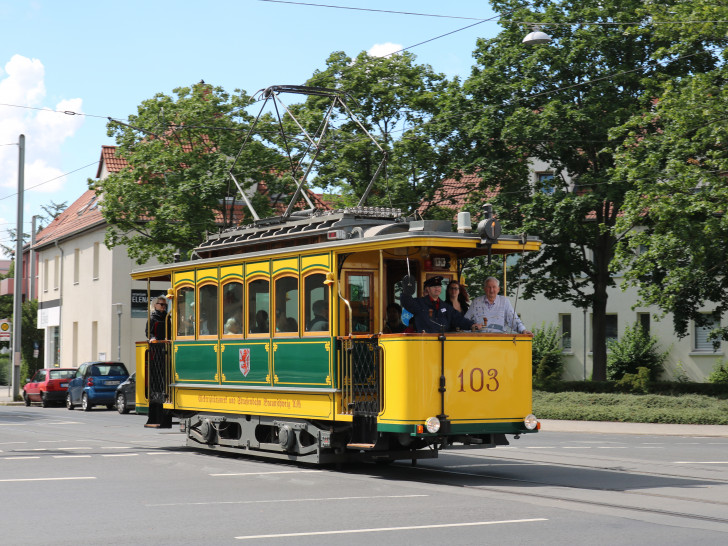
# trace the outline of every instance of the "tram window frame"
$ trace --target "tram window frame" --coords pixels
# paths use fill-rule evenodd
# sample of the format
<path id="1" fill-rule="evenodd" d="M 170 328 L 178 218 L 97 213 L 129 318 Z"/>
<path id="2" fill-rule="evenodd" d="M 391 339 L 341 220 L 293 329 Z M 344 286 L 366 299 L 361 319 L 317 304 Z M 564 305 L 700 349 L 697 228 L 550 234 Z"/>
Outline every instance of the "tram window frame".
<path id="1" fill-rule="evenodd" d="M 300 303 L 300 281 L 297 275 L 286 274 L 276 277 L 273 282 L 274 287 L 273 294 L 273 309 L 275 309 L 275 314 L 272 326 L 272 330 L 275 337 L 298 337 L 300 334 L 300 318 L 301 314 Z M 296 322 L 296 330 L 279 330 L 279 319 L 278 315 L 279 297 L 279 283 L 289 282 L 290 281 L 295 281 L 295 289 L 296 295 L 285 300 L 286 312 L 285 321 L 292 319 Z M 296 313 L 294 317 L 287 314 L 295 309 Z M 294 290 L 286 289 L 285 294 L 289 293 Z M 295 305 L 291 305 L 286 302 L 294 302 Z M 291 326 L 283 326 L 287 329 Z"/>
<path id="2" fill-rule="evenodd" d="M 197 294 L 198 304 L 196 307 L 196 330 L 198 339 L 217 339 L 219 330 L 219 283 L 207 282 L 198 286 Z M 214 290 L 214 304 L 207 301 L 207 294 L 212 287 Z M 202 331 L 203 323 L 201 314 L 204 310 L 206 319 L 205 324 L 207 332 L 203 334 Z M 214 323 L 210 323 L 210 316 L 214 317 Z M 203 299 L 203 292 L 205 296 Z"/>
<path id="3" fill-rule="evenodd" d="M 245 329 L 248 337 L 270 337 L 270 309 L 271 305 L 270 292 L 270 278 L 258 276 L 248 280 L 246 284 L 247 294 L 246 305 L 245 307 L 247 322 Z M 264 332 L 252 330 L 257 327 L 256 314 L 263 310 L 267 315 L 267 330 Z M 267 295 L 267 304 L 263 307 L 258 307 L 256 298 L 256 305 L 252 305 L 252 299 L 262 294 Z M 261 291 L 254 287 L 258 283 L 266 283 L 265 290 Z"/>
<path id="4" fill-rule="evenodd" d="M 376 313 L 376 298 L 374 294 L 376 287 L 375 283 L 376 281 L 374 272 L 368 271 L 354 270 L 356 271 L 347 271 L 345 279 L 345 285 L 346 295 L 352 308 L 352 318 L 356 314 L 355 307 L 355 303 L 362 303 L 364 308 L 368 310 L 368 316 L 369 326 L 368 330 L 354 330 L 354 325 L 348 324 L 350 314 L 346 313 L 346 331 L 355 335 L 374 334 L 374 324 Z M 354 277 L 365 277 L 369 279 L 369 296 L 362 295 L 361 300 L 355 299 L 355 295 L 351 294 L 353 286 L 350 280 Z M 358 321 L 354 319 L 355 324 Z"/>
<path id="5" fill-rule="evenodd" d="M 222 325 L 221 334 L 221 338 L 239 337 L 243 337 L 244 327 L 243 323 L 245 295 L 243 282 L 236 279 L 223 284 L 221 288 L 222 297 L 220 303 L 220 309 L 222 316 L 220 324 Z M 239 332 L 228 332 L 228 323 L 232 318 L 239 327 Z M 228 303 L 229 295 L 234 299 Z"/>
<path id="6" fill-rule="evenodd" d="M 176 288 L 174 320 L 175 325 L 174 329 L 177 339 L 194 339 L 195 335 L 195 324 L 196 318 L 194 315 L 196 296 L 194 285 L 186 284 Z M 182 325 L 179 321 L 184 317 L 188 317 L 192 316 L 191 325 L 189 322 L 183 334 L 181 330 Z M 186 294 L 190 294 L 193 300 L 189 303 Z M 184 312 L 180 309 L 180 305 L 184 307 Z"/>
<path id="7" fill-rule="evenodd" d="M 303 334 L 310 336 L 321 336 L 322 334 L 330 332 L 332 322 L 331 319 L 331 294 L 329 285 L 324 284 L 326 277 L 326 273 L 321 271 L 316 271 L 306 275 L 303 279 L 303 304 L 304 326 Z M 322 299 L 318 297 L 314 300 L 311 295 L 319 288 L 323 290 L 323 300 L 326 304 L 328 324 L 326 328 L 322 329 L 311 330 L 310 327 L 314 317 L 313 310 L 313 305 Z M 320 277 L 320 280 L 316 277 Z"/>

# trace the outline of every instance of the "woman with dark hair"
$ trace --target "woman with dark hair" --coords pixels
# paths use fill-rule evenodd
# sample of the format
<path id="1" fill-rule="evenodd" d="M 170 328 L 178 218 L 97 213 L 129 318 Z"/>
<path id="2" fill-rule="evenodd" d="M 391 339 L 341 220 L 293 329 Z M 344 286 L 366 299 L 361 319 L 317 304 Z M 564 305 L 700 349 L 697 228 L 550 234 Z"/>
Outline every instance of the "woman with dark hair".
<path id="1" fill-rule="evenodd" d="M 470 299 L 465 286 L 454 280 L 447 285 L 446 302 L 463 315 L 468 311 Z"/>

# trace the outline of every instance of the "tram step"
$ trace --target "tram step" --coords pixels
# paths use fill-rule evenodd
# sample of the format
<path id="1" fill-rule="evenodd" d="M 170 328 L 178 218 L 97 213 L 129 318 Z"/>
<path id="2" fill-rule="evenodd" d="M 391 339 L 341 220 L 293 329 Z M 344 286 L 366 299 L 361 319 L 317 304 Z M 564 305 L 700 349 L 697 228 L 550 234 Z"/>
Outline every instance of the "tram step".
<path id="1" fill-rule="evenodd" d="M 375 444 L 371 443 L 349 443 L 351 444 L 347 444 L 347 448 L 358 449 L 370 449 L 374 448 Z"/>

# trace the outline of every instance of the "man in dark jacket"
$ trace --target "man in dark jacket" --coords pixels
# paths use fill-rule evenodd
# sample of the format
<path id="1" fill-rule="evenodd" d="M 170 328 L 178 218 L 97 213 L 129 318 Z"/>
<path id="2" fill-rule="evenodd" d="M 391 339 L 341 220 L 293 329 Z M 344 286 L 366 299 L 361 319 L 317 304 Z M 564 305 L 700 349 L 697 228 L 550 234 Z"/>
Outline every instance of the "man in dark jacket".
<path id="1" fill-rule="evenodd" d="M 424 284 L 424 297 L 413 298 L 416 287 L 416 282 L 413 277 L 408 275 L 402 279 L 402 293 L 400 299 L 402 306 L 415 316 L 410 319 L 410 324 L 414 323 L 414 332 L 438 333 L 452 331 L 459 327 L 461 330 L 480 329 L 478 325 L 467 319 L 450 305 L 440 299 L 443 277 L 435 276 L 426 280 Z"/>
<path id="2" fill-rule="evenodd" d="M 165 341 L 171 338 L 171 318 L 167 311 L 167 300 L 162 296 L 155 298 L 152 312 L 146 327 L 146 331 L 149 341 L 148 359 L 149 365 L 148 371 L 149 391 L 149 401 L 148 420 L 145 426 L 150 427 L 171 428 L 171 416 L 164 413 L 163 404 L 165 400 L 167 383 L 167 345 Z"/>

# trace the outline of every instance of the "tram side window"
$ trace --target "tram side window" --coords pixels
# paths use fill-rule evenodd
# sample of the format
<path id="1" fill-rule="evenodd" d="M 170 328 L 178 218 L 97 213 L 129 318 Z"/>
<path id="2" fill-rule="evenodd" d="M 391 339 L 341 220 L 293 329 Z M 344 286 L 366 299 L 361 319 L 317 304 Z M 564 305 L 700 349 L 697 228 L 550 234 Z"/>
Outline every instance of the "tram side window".
<path id="1" fill-rule="evenodd" d="M 323 284 L 325 278 L 325 274 L 314 274 L 306 277 L 304 281 L 304 299 L 305 331 L 328 331 L 329 327 L 329 292 L 327 286 Z"/>
<path id="2" fill-rule="evenodd" d="M 248 290 L 248 311 L 249 315 L 248 319 L 249 329 L 249 333 L 269 333 L 269 280 L 259 279 L 249 283 Z"/>
<path id="3" fill-rule="evenodd" d="M 217 285 L 205 285 L 200 288 L 199 319 L 199 328 L 198 335 L 203 336 L 217 335 L 218 331 L 218 289 Z"/>
<path id="4" fill-rule="evenodd" d="M 223 295 L 222 299 L 223 311 L 223 334 L 228 335 L 238 335 L 242 333 L 242 316 L 243 286 L 241 282 L 229 282 L 223 288 Z"/>
<path id="5" fill-rule="evenodd" d="M 293 277 L 283 277 L 275 280 L 275 294 L 276 316 L 275 328 L 277 332 L 298 332 L 299 317 L 298 306 L 298 279 Z"/>
<path id="6" fill-rule="evenodd" d="M 177 292 L 177 311 L 176 315 L 177 325 L 177 336 L 194 336 L 194 322 L 195 296 L 193 287 L 182 287 Z"/>

